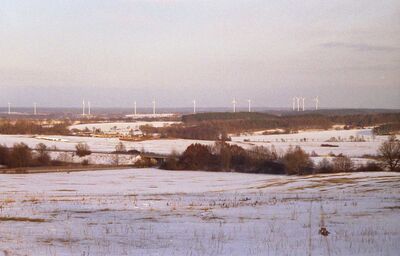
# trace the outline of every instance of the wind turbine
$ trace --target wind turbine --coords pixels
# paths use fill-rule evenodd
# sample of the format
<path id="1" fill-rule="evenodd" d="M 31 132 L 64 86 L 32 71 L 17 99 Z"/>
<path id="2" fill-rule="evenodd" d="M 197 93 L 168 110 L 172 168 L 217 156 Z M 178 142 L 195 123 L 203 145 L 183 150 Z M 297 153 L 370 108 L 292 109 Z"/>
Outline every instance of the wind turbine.
<path id="1" fill-rule="evenodd" d="M 82 109 L 82 115 L 85 116 L 85 101 L 83 98 Z"/>
<path id="2" fill-rule="evenodd" d="M 302 99 L 302 111 L 305 111 L 305 98 L 304 97 L 300 98 Z"/>
<path id="3" fill-rule="evenodd" d="M 293 97 L 292 100 L 292 106 L 294 112 L 296 108 L 296 97 Z"/>
<path id="4" fill-rule="evenodd" d="M 297 107 L 297 111 L 300 111 L 300 97 L 296 97 Z"/>
<path id="5" fill-rule="evenodd" d="M 196 100 L 193 100 L 193 113 L 196 114 Z"/>
<path id="6" fill-rule="evenodd" d="M 134 102 L 134 114 L 136 117 L 137 113 L 137 104 L 135 100 Z"/>
<path id="7" fill-rule="evenodd" d="M 248 99 L 248 112 L 251 112 L 251 99 Z"/>
<path id="8" fill-rule="evenodd" d="M 90 117 L 91 113 L 91 103 L 92 102 L 88 101 L 88 114 Z"/>
<path id="9" fill-rule="evenodd" d="M 11 113 L 11 104 L 9 101 L 8 106 L 8 115 L 12 114 Z"/>
<path id="10" fill-rule="evenodd" d="M 319 98 L 317 95 L 314 99 L 315 103 L 315 110 L 318 110 L 319 106 Z"/>
<path id="11" fill-rule="evenodd" d="M 233 106 L 233 111 L 235 114 L 236 110 L 236 104 L 237 102 L 235 98 L 234 98 L 232 102 Z"/>
<path id="12" fill-rule="evenodd" d="M 157 114 L 156 113 L 156 102 L 154 98 L 152 102 L 153 106 L 153 115 Z"/>
<path id="13" fill-rule="evenodd" d="M 37 104 L 38 103 L 34 102 L 34 112 L 33 110 L 34 115 L 37 115 Z"/>

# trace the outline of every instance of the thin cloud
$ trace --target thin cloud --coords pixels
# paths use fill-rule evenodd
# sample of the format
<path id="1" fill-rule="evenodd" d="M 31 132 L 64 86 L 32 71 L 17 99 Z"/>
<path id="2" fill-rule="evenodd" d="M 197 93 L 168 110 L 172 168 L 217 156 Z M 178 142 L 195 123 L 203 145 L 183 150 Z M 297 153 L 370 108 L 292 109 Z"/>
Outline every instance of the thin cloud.
<path id="1" fill-rule="evenodd" d="M 389 52 L 396 51 L 400 49 L 399 47 L 387 46 L 358 43 L 354 43 L 334 42 L 328 42 L 330 43 L 325 43 L 321 44 L 321 47 L 326 48 L 336 48 L 349 49 L 359 51 L 372 51 Z"/>

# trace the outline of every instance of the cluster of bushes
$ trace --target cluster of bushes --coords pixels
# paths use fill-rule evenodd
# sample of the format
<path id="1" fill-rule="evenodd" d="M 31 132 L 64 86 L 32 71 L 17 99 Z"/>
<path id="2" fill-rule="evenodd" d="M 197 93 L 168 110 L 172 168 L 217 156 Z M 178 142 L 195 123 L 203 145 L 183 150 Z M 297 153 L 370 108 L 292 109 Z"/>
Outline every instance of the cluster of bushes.
<path id="1" fill-rule="evenodd" d="M 159 134 L 161 138 L 176 138 L 188 139 L 211 140 L 227 140 L 228 137 L 225 131 L 218 128 L 218 127 L 206 124 L 190 125 L 179 124 L 175 124 L 175 125 L 163 127 L 155 127 L 147 125 L 140 126 L 140 130 L 146 135 Z"/>
<path id="2" fill-rule="evenodd" d="M 392 135 L 399 132 L 400 130 L 400 122 L 395 122 L 397 123 L 391 123 L 385 124 L 378 126 L 373 129 L 373 133 L 376 135 Z"/>
<path id="3" fill-rule="evenodd" d="M 33 120 L 27 120 L 19 119 L 21 120 L 14 121 L 4 120 L 0 120 L 0 134 L 37 134 L 48 135 L 52 134 L 63 135 L 69 135 L 70 131 L 68 130 L 69 122 L 66 121 L 49 125 L 47 124 L 41 124 L 41 122 Z"/>
<path id="4" fill-rule="evenodd" d="M 356 166 L 349 157 L 342 155 L 334 157 L 332 161 L 325 159 L 315 165 L 308 154 L 298 146 L 289 148 L 285 153 L 279 155 L 274 148 L 256 147 L 247 150 L 237 145 L 231 145 L 225 142 L 217 142 L 212 146 L 208 146 L 196 143 L 191 145 L 180 155 L 174 153 L 162 164 L 161 168 L 171 170 L 194 170 L 217 171 L 228 171 L 252 173 L 284 174 L 291 175 L 303 175 L 320 173 L 357 172 L 382 171 L 385 170 L 396 171 L 400 171 L 400 143 L 394 136 L 385 141 L 379 149 L 379 155 L 380 163 L 370 161 L 365 165 Z"/>
<path id="5" fill-rule="evenodd" d="M 44 166 L 52 165 L 56 164 L 56 161 L 52 161 L 47 151 L 47 146 L 41 143 L 37 145 L 34 151 L 27 146 L 26 144 L 22 143 L 16 143 L 12 148 L 8 148 L 4 145 L 0 145 L 0 164 L 13 168 L 27 167 Z"/>
<path id="6" fill-rule="evenodd" d="M 196 143 L 191 145 L 184 151 L 182 155 L 173 154 L 162 164 L 161 168 L 171 170 L 195 170 L 218 171 L 230 171 L 254 173 L 270 173 L 281 174 L 285 173 L 284 165 L 277 162 L 277 154 L 267 148 L 261 147 L 254 148 L 254 150 L 246 150 L 241 147 L 223 142 L 217 142 L 212 146 L 208 146 Z"/>
<path id="7" fill-rule="evenodd" d="M 49 149 L 45 144 L 41 143 L 37 144 L 35 148 L 31 149 L 29 146 L 24 143 L 17 143 L 13 145 L 13 147 L 9 148 L 4 145 L 0 145 L 0 165 L 6 166 L 10 168 L 33 167 L 52 166 L 59 166 L 72 161 L 72 157 L 67 153 L 61 153 L 57 160 L 52 160 L 49 154 L 49 151 L 54 150 L 56 151 L 56 149 Z M 76 155 L 83 157 L 91 154 L 89 146 L 85 143 L 80 143 L 76 145 Z M 88 164 L 88 160 L 83 160 L 82 164 Z"/>

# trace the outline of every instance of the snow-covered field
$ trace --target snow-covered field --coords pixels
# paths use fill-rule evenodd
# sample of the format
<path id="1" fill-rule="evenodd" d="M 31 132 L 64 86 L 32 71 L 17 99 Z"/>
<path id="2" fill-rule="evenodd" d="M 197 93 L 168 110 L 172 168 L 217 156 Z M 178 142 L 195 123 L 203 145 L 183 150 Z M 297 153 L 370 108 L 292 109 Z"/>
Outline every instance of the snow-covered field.
<path id="1" fill-rule="evenodd" d="M 0 255 L 241 255 L 397 255 L 400 250 L 400 223 L 398 219 L 400 211 L 400 173 L 355 173 L 298 177 L 228 173 L 214 173 L 178 171 L 174 172 L 151 169 L 132 169 L 91 172 L 18 175 L 0 175 Z M 321 227 L 326 227 L 330 233 L 326 238 L 318 232 Z"/>
<path id="2" fill-rule="evenodd" d="M 387 136 L 373 136 L 371 129 L 355 129 L 351 130 L 338 130 L 316 131 L 305 131 L 294 134 L 268 135 L 262 135 L 258 134 L 254 135 L 249 135 L 233 136 L 231 140 L 240 144 L 238 145 L 243 145 L 274 146 L 277 150 L 282 152 L 287 150 L 291 146 L 299 145 L 307 152 L 310 154 L 314 151 L 318 155 L 326 156 L 330 153 L 337 155 L 341 153 L 351 157 L 360 157 L 364 155 L 375 155 L 381 143 L 387 139 Z M 366 141 L 358 142 L 350 141 L 351 136 L 359 139 L 363 139 Z M 339 147 L 321 147 L 321 144 L 329 144 L 336 145 Z M 333 137 L 337 139 L 337 142 L 327 142 Z"/>
<path id="3" fill-rule="evenodd" d="M 131 134 L 137 135 L 143 133 L 139 130 L 140 126 L 149 125 L 155 127 L 161 127 L 168 126 L 179 123 L 179 122 L 156 121 L 152 122 L 140 121 L 135 122 L 121 122 L 103 123 L 81 124 L 73 125 L 68 128 L 72 130 L 72 129 L 85 130 L 86 128 L 91 131 L 94 129 L 99 129 L 103 132 L 107 134 L 116 133 L 124 135 Z"/>
<path id="4" fill-rule="evenodd" d="M 35 138 L 34 136 L 24 135 L 0 135 L 0 144 L 4 144 L 11 147 L 13 144 L 22 142 L 25 143 L 31 147 L 35 147 L 39 143 L 43 143 L 50 147 L 55 146 L 59 149 L 75 150 L 75 145 L 80 142 L 84 142 L 88 144 L 91 150 L 96 151 L 114 151 L 116 145 L 121 141 L 117 138 L 104 138 L 88 137 L 66 136 L 46 136 L 46 138 L 58 138 L 66 141 L 53 141 L 46 139 Z M 214 141 L 202 141 L 178 139 L 163 139 L 161 140 L 152 140 L 135 142 L 129 141 L 122 141 L 128 150 L 133 149 L 163 154 L 169 154 L 173 149 L 179 152 L 183 152 L 190 144 L 197 142 L 213 145 Z"/>
<path id="5" fill-rule="evenodd" d="M 367 154 L 376 154 L 380 144 L 388 138 L 385 136 L 372 136 L 371 129 L 365 129 L 361 130 L 342 130 L 303 132 L 295 134 L 273 135 L 250 135 L 236 136 L 232 137 L 232 143 L 234 143 L 248 148 L 255 145 L 274 146 L 279 151 L 284 151 L 291 145 L 293 146 L 298 145 L 310 153 L 313 151 L 320 155 L 326 155 L 331 152 L 338 154 L 342 153 L 350 156 L 357 157 Z M 15 143 L 23 142 L 33 147 L 39 143 L 43 143 L 49 146 L 55 146 L 60 149 L 74 149 L 76 144 L 80 142 L 86 142 L 90 146 L 92 150 L 101 151 L 112 151 L 119 142 L 119 138 L 103 138 L 87 137 L 65 136 L 46 136 L 47 140 L 41 137 L 37 138 L 27 135 L 0 135 L 0 144 L 4 144 L 11 146 Z M 169 153 L 173 150 L 180 152 L 184 151 L 188 145 L 196 142 L 210 145 L 214 143 L 213 141 L 206 141 L 179 139 L 163 139 L 159 140 L 152 140 L 136 142 L 122 141 L 129 149 L 142 149 L 157 153 Z M 338 142 L 325 142 L 332 137 L 348 139 L 350 136 L 359 137 L 363 136 L 366 142 L 351 142 L 347 140 Z M 324 143 L 337 145 L 340 147 L 320 147 Z M 53 141 L 48 139 L 59 139 L 60 141 Z M 300 141 L 305 138 L 307 141 Z"/>
<path id="6" fill-rule="evenodd" d="M 273 135 L 245 135 L 232 137 L 232 143 L 247 148 L 254 146 L 265 146 L 269 147 L 274 146 L 278 152 L 282 154 L 291 146 L 299 145 L 309 154 L 315 153 L 320 157 L 312 157 L 316 163 L 331 153 L 337 155 L 342 153 L 351 157 L 357 163 L 365 163 L 369 160 L 361 157 L 364 155 L 376 155 L 378 149 L 382 142 L 386 140 L 387 136 L 373 136 L 370 128 L 361 130 L 344 130 L 314 131 L 302 132 L 295 134 Z M 11 146 L 15 143 L 23 142 L 27 144 L 31 147 L 35 147 L 39 143 L 43 143 L 50 147 L 55 146 L 60 149 L 74 150 L 77 143 L 82 142 L 87 143 L 92 151 L 114 151 L 116 145 L 121 141 L 117 138 L 103 138 L 87 137 L 65 136 L 54 136 L 38 137 L 26 135 L 0 135 L 0 144 Z M 206 141 L 179 139 L 160 139 L 134 142 L 132 141 L 122 141 L 128 150 L 132 149 L 163 154 L 169 154 L 173 151 L 180 153 L 193 143 L 200 143 L 208 145 L 214 144 L 214 141 Z M 349 141 L 350 136 L 357 138 L 362 138 L 366 141 L 360 142 L 353 142 Z M 321 144 L 331 144 L 339 146 L 337 147 L 321 147 Z M 325 142 L 333 137 L 337 138 L 338 142 Z M 99 159 L 103 162 L 109 161 Z"/>

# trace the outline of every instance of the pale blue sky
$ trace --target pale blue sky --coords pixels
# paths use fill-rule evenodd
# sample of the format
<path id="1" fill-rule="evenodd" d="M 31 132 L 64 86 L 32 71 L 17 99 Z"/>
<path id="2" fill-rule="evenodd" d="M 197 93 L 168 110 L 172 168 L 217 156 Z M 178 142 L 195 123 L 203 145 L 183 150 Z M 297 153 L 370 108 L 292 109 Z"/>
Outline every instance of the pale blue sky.
<path id="1" fill-rule="evenodd" d="M 371 107 L 400 108 L 400 1 L 369 0 L 351 1 L 251 1 L 220 0 L 216 1 L 166 0 L 0 0 L 0 104 L 6 106 L 8 101 L 19 106 L 29 106 L 34 101 L 46 106 L 78 106 L 83 97 L 91 100 L 94 106 L 132 107 L 134 99 L 142 106 L 151 106 L 151 98 L 156 98 L 161 107 L 190 106 L 193 98 L 197 99 L 199 106 L 227 106 L 235 96 L 244 107 L 247 98 L 251 98 L 255 106 L 272 107 L 291 106 L 291 96 L 302 95 L 309 99 L 319 94 L 323 107 Z"/>

